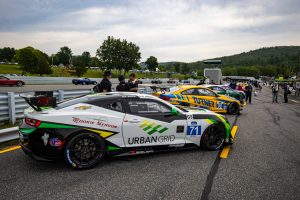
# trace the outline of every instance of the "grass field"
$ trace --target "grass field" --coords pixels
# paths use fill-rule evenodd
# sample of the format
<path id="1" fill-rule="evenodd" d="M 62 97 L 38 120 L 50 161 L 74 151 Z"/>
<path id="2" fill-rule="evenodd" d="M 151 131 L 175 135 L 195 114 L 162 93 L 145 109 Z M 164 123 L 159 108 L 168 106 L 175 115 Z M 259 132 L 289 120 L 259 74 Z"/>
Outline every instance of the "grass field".
<path id="1" fill-rule="evenodd" d="M 17 65 L 0 64 L 0 74 L 14 74 L 21 75 L 22 73 L 21 66 Z M 60 77 L 72 77 L 68 71 L 62 68 L 52 68 L 53 73 L 49 75 L 45 75 L 43 76 Z M 158 73 L 154 73 L 146 72 L 148 73 L 143 73 L 137 72 L 139 73 L 136 73 L 137 78 L 166 78 L 166 74 Z M 89 70 L 81 77 L 96 78 L 101 78 L 103 75 L 103 71 L 99 70 Z M 186 79 L 190 77 L 185 75 L 179 74 L 174 74 L 173 73 L 172 78 L 181 79 Z M 113 78 L 117 78 L 119 76 L 119 72 L 116 70 L 112 70 Z M 40 76 L 38 75 L 25 73 L 25 75 L 30 76 Z M 126 73 L 126 77 L 127 79 L 130 73 Z"/>

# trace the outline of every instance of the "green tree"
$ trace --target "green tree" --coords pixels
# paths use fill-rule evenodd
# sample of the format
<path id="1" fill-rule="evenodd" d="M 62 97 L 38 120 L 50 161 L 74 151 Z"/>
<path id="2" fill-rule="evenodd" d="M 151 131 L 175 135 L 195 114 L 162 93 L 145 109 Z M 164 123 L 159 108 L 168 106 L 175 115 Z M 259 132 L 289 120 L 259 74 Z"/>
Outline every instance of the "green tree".
<path id="1" fill-rule="evenodd" d="M 181 72 L 181 68 L 180 63 L 175 63 L 174 65 L 174 69 L 176 73 L 180 73 Z"/>
<path id="2" fill-rule="evenodd" d="M 13 48 L 7 47 L 3 47 L 5 48 L 0 49 L 0 61 L 12 62 L 15 54 L 16 52 L 17 51 Z"/>
<path id="3" fill-rule="evenodd" d="M 52 73 L 51 69 L 49 65 L 48 59 L 46 54 L 37 49 L 35 49 L 32 47 L 28 47 L 20 49 L 16 52 L 15 58 L 21 66 L 23 72 L 27 72 L 33 74 L 41 74 L 39 75 L 46 74 L 50 74 Z"/>
<path id="4" fill-rule="evenodd" d="M 150 56 L 146 61 L 145 63 L 150 72 L 156 71 L 156 69 L 158 66 L 158 62 L 156 57 L 152 56 Z"/>
<path id="5" fill-rule="evenodd" d="M 75 75 L 79 77 L 86 73 L 87 71 L 87 67 L 85 63 L 85 59 L 84 56 L 73 56 L 72 61 L 75 72 Z"/>
<path id="6" fill-rule="evenodd" d="M 186 75 L 191 73 L 191 69 L 189 65 L 186 63 L 182 63 L 181 66 L 181 70 L 180 70 L 182 74 Z"/>
<path id="7" fill-rule="evenodd" d="M 109 36 L 96 51 L 96 54 L 99 59 L 101 67 L 107 69 L 116 69 L 120 71 L 123 70 L 127 72 L 132 69 L 137 67 L 138 63 L 139 62 L 141 57 L 141 53 L 139 51 L 139 47 L 135 44 L 131 42 L 127 42 L 126 40 L 115 39 L 114 37 L 110 36 Z"/>
<path id="8" fill-rule="evenodd" d="M 90 53 L 88 51 L 84 51 L 86 52 L 83 52 L 81 56 L 82 58 L 83 64 L 88 67 L 90 67 L 91 57 Z"/>
<path id="9" fill-rule="evenodd" d="M 59 52 L 56 55 L 57 59 L 60 65 L 61 64 L 66 65 L 71 64 L 72 52 L 70 48 L 66 46 L 62 47 L 61 47 Z"/>
<path id="10" fill-rule="evenodd" d="M 91 67 L 100 67 L 101 66 L 100 63 L 99 59 L 96 57 L 91 57 L 91 59 L 89 65 Z"/>

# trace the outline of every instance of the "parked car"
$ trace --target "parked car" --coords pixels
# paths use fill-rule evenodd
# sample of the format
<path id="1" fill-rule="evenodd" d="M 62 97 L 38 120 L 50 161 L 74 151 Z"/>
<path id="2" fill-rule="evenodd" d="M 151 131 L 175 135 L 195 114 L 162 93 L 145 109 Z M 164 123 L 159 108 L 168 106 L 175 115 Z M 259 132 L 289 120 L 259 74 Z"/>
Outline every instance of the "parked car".
<path id="1" fill-rule="evenodd" d="M 245 96 L 244 92 L 240 91 L 234 90 L 228 86 L 224 85 L 201 85 L 204 87 L 208 88 L 212 90 L 216 93 L 220 95 L 224 95 L 232 97 L 240 101 L 242 107 L 244 105 L 245 101 Z"/>
<path id="2" fill-rule="evenodd" d="M 208 88 L 202 86 L 180 85 L 182 86 L 174 87 L 170 88 L 170 92 L 157 92 L 152 94 L 172 104 L 177 105 L 203 108 L 208 109 L 215 112 L 222 113 L 226 113 L 234 115 L 240 113 L 241 107 L 240 101 L 236 99 L 229 96 L 221 95 L 216 94 L 215 92 Z"/>
<path id="3" fill-rule="evenodd" d="M 167 82 L 167 83 L 174 84 L 177 82 L 173 79 L 169 79 Z"/>
<path id="4" fill-rule="evenodd" d="M 21 86 L 25 85 L 25 83 L 23 81 L 14 79 L 10 79 L 4 76 L 0 76 L 0 85 L 7 85 L 11 86 L 15 85 L 20 87 Z"/>
<path id="5" fill-rule="evenodd" d="M 44 97 L 24 97 L 32 107 L 24 111 L 25 118 L 19 128 L 20 140 L 20 144 L 24 152 L 33 158 L 39 160 L 49 161 L 62 158 L 65 158 L 66 163 L 70 166 L 77 169 L 84 169 L 93 167 L 102 160 L 106 156 L 129 155 L 145 154 L 157 151 L 161 151 L 184 148 L 197 148 L 201 147 L 208 150 L 218 150 L 230 140 L 231 126 L 226 117 L 206 110 L 187 110 L 178 108 L 165 101 L 151 95 L 132 93 L 112 93 L 88 95 L 68 100 L 57 104 L 50 101 L 53 97 L 46 98 Z M 41 103 L 45 103 L 43 108 Z M 35 108 L 35 112 L 31 111 Z"/>
<path id="6" fill-rule="evenodd" d="M 90 78 L 82 78 L 78 79 L 74 79 L 73 78 L 72 83 L 76 85 L 80 84 L 85 85 L 91 85 L 89 84 L 96 85 L 97 83 L 98 82 L 88 79 Z"/>
<path id="7" fill-rule="evenodd" d="M 152 82 L 150 83 L 155 84 L 162 84 L 162 81 L 158 79 L 154 79 L 150 81 Z"/>

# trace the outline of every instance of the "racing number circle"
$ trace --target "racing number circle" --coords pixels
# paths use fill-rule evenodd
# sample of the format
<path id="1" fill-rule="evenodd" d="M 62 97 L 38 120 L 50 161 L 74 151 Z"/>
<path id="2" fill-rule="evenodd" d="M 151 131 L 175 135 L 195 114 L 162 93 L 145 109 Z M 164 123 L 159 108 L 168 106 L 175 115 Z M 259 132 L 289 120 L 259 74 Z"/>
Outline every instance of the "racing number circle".
<path id="1" fill-rule="evenodd" d="M 201 143 L 201 147 L 208 150 L 217 150 L 222 147 L 223 143 L 224 144 L 226 136 L 226 132 L 224 127 L 220 124 L 212 124 L 205 130 L 202 136 Z"/>
<path id="2" fill-rule="evenodd" d="M 90 168 L 94 166 L 104 157 L 105 153 L 105 143 L 103 139 L 99 136 L 95 134 L 89 133 L 81 133 L 72 138 L 67 144 L 64 152 L 64 156 L 67 163 L 71 166 L 78 169 L 85 169 Z"/>

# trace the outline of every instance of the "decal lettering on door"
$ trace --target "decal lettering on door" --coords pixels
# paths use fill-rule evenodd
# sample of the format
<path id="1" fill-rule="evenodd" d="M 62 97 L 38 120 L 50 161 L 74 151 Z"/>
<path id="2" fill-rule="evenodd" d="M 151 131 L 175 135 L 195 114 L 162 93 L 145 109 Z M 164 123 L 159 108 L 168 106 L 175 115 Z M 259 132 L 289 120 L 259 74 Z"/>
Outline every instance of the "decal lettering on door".
<path id="1" fill-rule="evenodd" d="M 187 135 L 192 136 L 201 136 L 201 126 L 197 125 L 197 122 L 191 122 L 191 126 L 188 126 L 187 131 Z"/>

